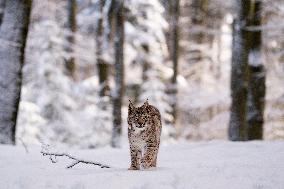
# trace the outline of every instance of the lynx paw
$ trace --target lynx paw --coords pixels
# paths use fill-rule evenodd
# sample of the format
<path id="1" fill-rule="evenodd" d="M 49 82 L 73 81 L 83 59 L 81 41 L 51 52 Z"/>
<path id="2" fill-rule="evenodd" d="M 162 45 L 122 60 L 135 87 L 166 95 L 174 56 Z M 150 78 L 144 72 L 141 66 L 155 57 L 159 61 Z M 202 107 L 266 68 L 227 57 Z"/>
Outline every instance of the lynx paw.
<path id="1" fill-rule="evenodd" d="M 147 161 L 142 161 L 142 168 L 144 169 L 148 169 L 152 167 L 150 164 L 151 163 L 145 162 Z"/>
<path id="2" fill-rule="evenodd" d="M 139 170 L 139 168 L 138 167 L 134 167 L 130 166 L 132 167 L 128 168 L 128 170 Z"/>

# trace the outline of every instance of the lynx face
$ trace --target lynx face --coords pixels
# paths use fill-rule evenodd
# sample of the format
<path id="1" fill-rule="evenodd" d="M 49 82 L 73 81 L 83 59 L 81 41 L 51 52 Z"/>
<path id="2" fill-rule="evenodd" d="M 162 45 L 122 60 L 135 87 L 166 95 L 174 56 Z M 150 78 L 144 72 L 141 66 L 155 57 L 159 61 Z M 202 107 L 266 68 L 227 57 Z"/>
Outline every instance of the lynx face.
<path id="1" fill-rule="evenodd" d="M 129 124 L 133 127 L 143 129 L 141 128 L 145 128 L 149 120 L 149 116 L 150 117 L 146 107 L 142 106 L 143 107 L 136 108 L 131 111 L 130 110 L 129 118 L 130 116 L 130 121 L 133 123 Z"/>
<path id="2" fill-rule="evenodd" d="M 129 122 L 128 124 L 135 130 L 136 128 L 141 129 L 145 128 L 147 125 L 149 121 L 150 117 L 147 107 L 148 106 L 144 104 L 143 106 L 136 108 L 133 106 L 129 106 L 128 112 Z"/>

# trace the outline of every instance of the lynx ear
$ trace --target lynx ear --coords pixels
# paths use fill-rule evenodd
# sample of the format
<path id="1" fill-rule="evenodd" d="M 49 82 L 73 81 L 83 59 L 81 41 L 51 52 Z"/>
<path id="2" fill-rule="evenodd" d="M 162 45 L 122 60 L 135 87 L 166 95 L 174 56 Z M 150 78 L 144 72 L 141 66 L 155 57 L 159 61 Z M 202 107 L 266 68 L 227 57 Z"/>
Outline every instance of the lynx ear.
<path id="1" fill-rule="evenodd" d="M 128 112 L 132 112 L 135 108 L 131 101 L 129 99 L 129 105 Z"/>
<path id="2" fill-rule="evenodd" d="M 147 107 L 148 105 L 149 107 L 148 99 L 144 102 L 143 106 Z"/>

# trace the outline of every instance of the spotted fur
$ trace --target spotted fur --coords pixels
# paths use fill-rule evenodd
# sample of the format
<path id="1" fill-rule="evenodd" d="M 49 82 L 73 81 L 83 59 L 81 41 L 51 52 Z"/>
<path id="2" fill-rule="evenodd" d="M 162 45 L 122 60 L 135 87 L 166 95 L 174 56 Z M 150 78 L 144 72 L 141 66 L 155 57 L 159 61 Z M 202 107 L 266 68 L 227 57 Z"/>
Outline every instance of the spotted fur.
<path id="1" fill-rule="evenodd" d="M 130 147 L 131 160 L 131 164 L 129 169 L 132 170 L 147 169 L 152 167 L 156 167 L 157 157 L 160 142 L 160 138 L 162 126 L 161 121 L 161 116 L 159 110 L 155 107 L 148 104 L 147 100 L 141 107 L 135 108 L 130 101 L 128 112 L 128 136 Z"/>

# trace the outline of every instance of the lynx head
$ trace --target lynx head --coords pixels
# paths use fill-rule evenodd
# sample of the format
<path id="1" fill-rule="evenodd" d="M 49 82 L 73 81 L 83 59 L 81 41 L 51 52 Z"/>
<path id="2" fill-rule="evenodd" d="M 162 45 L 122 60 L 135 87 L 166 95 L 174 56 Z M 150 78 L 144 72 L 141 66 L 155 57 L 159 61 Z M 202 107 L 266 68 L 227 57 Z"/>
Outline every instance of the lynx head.
<path id="1" fill-rule="evenodd" d="M 140 107 L 135 108 L 131 101 L 130 100 L 128 112 L 129 126 L 133 126 L 131 127 L 142 129 L 146 127 L 149 120 L 149 113 L 148 108 L 149 110 L 149 104 L 147 99 L 146 102 Z"/>

